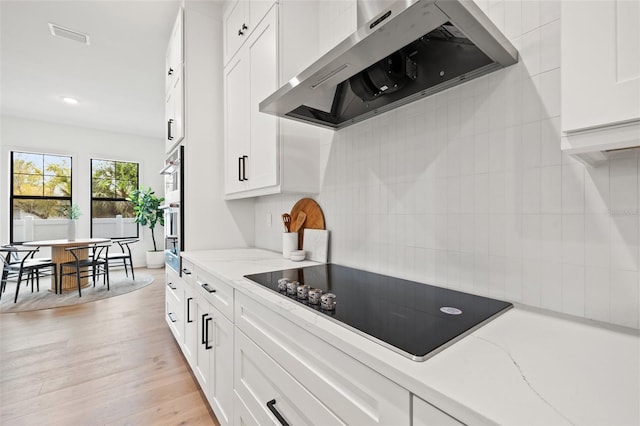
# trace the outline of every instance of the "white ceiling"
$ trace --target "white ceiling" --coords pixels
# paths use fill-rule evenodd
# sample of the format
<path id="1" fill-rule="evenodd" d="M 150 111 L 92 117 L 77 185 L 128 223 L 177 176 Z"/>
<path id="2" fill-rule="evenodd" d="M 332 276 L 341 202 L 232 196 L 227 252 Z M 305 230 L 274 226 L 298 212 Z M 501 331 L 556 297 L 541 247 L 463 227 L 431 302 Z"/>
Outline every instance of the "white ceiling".
<path id="1" fill-rule="evenodd" d="M 179 6 L 179 0 L 107 1 L 86 0 L 70 1 L 36 1 L 26 0 L 12 1 L 0 0 L 0 49 L 1 111 L 3 115 L 15 116 L 164 139 L 164 64 L 166 47 Z M 48 22 L 90 35 L 90 45 L 52 36 L 49 31 Z M 78 105 L 70 105 L 63 102 L 62 97 L 78 98 Z"/>

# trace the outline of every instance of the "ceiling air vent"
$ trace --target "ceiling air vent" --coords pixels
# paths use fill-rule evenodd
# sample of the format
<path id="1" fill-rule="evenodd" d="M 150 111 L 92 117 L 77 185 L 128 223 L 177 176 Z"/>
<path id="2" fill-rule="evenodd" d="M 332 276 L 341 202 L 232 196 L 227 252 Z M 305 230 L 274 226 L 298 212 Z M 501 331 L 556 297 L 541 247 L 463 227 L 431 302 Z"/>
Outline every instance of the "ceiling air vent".
<path id="1" fill-rule="evenodd" d="M 49 28 L 52 35 L 59 37 L 64 38 L 78 42 L 88 45 L 90 44 L 90 40 L 88 35 L 60 26 L 55 24 L 49 23 Z"/>

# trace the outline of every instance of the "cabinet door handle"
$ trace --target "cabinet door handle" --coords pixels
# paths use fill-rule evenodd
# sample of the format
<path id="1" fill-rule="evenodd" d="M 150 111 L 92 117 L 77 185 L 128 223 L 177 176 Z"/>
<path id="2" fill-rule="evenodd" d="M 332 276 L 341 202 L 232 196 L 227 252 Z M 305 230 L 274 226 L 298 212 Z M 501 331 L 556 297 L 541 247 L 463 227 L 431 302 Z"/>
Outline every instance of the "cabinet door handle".
<path id="1" fill-rule="evenodd" d="M 173 75 L 174 71 L 173 68 L 169 68 L 168 73 L 168 75 Z"/>
<path id="2" fill-rule="evenodd" d="M 182 270 L 182 274 L 183 273 L 186 275 L 191 275 L 191 271 L 187 270 L 189 269 L 183 268 Z"/>
<path id="3" fill-rule="evenodd" d="M 212 347 L 209 343 L 209 324 L 213 319 L 214 318 L 210 317 L 205 320 L 206 339 L 205 337 L 205 349 L 208 350 L 212 349 Z"/>
<path id="4" fill-rule="evenodd" d="M 193 298 L 189 297 L 187 300 L 187 307 L 186 305 L 187 310 L 186 315 L 187 319 L 187 323 L 192 323 L 193 321 L 194 320 L 190 319 L 190 303 Z"/>
<path id="5" fill-rule="evenodd" d="M 211 288 L 208 283 L 203 283 L 205 284 L 201 284 L 201 287 L 208 291 L 210 293 L 215 293 L 216 291 L 216 289 Z"/>
<path id="6" fill-rule="evenodd" d="M 242 176 L 242 169 L 243 157 L 238 157 L 239 162 L 238 163 L 238 179 L 241 183 L 243 181 Z"/>
<path id="7" fill-rule="evenodd" d="M 168 281 L 167 286 L 172 290 L 177 290 L 177 289 L 174 285 L 173 287 L 173 283 L 169 282 Z"/>
<path id="8" fill-rule="evenodd" d="M 241 27 L 242 30 L 247 30 L 248 28 L 244 22 L 242 25 L 242 29 Z"/>
<path id="9" fill-rule="evenodd" d="M 167 312 L 167 315 L 171 321 L 173 323 L 177 322 L 177 320 L 173 318 L 173 313 L 169 312 L 168 314 Z"/>
<path id="10" fill-rule="evenodd" d="M 208 331 L 206 325 L 206 317 L 209 315 L 206 313 L 204 314 L 202 314 L 202 327 L 201 340 L 201 344 L 205 344 L 206 340 L 208 339 L 207 332 Z"/>
<path id="11" fill-rule="evenodd" d="M 244 34 L 245 33 L 241 30 L 238 30 L 238 36 L 243 36 Z"/>
<path id="12" fill-rule="evenodd" d="M 289 426 L 288 422 L 284 419 L 284 418 L 277 410 L 275 406 L 277 400 L 273 399 L 272 400 L 266 403 L 267 407 L 283 426 Z"/>
<path id="13" fill-rule="evenodd" d="M 169 119 L 168 121 L 167 136 L 168 140 L 173 140 L 172 131 L 172 124 L 174 120 L 173 119 Z"/>
<path id="14" fill-rule="evenodd" d="M 246 161 L 248 158 L 248 156 L 244 155 L 242 157 L 242 179 L 243 181 L 247 181 L 248 180 L 246 177 Z"/>

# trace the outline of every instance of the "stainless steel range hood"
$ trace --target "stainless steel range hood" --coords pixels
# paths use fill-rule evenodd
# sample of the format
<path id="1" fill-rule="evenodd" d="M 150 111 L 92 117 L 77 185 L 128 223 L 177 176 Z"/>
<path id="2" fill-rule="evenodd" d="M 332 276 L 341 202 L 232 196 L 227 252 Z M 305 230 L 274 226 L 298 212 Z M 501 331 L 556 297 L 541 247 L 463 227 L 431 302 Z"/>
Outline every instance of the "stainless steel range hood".
<path id="1" fill-rule="evenodd" d="M 260 111 L 325 127 L 339 129 L 493 71 L 517 63 L 518 52 L 472 0 L 418 0 L 388 1 L 358 0 L 358 18 L 364 17 L 364 21 L 357 31 L 259 104 Z M 369 12 L 372 5 L 376 12 Z"/>

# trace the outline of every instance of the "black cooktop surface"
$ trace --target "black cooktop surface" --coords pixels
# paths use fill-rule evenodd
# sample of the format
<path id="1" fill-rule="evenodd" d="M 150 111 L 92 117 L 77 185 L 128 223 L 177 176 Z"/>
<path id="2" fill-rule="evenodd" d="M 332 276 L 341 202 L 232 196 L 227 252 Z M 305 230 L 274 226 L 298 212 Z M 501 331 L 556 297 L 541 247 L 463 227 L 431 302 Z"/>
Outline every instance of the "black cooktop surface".
<path id="1" fill-rule="evenodd" d="M 248 275 L 247 278 L 335 320 L 412 359 L 419 361 L 426 359 L 494 317 L 512 307 L 511 303 L 411 281 L 332 264 L 323 264 L 307 267 Z M 325 310 L 278 289 L 278 281 L 283 277 L 336 295 L 336 310 Z"/>

